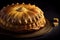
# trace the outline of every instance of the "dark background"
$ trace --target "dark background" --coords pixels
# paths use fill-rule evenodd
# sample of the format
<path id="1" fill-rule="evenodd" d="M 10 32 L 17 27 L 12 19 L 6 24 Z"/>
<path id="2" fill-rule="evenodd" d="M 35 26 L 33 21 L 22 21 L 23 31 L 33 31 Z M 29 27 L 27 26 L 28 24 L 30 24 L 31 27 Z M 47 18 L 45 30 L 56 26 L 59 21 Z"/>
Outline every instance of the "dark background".
<path id="1" fill-rule="evenodd" d="M 42 9 L 43 12 L 44 10 L 44 14 L 46 18 L 47 18 L 52 22 L 54 21 L 52 21 L 54 17 L 60 18 L 60 13 L 59 15 L 60 11 L 60 2 L 59 4 L 60 1 L 56 0 L 52 1 L 53 0 L 44 0 L 46 1 L 40 0 L 0 0 L 0 10 L 5 6 L 9 5 L 7 4 L 12 5 L 10 4 L 15 3 L 16 5 L 17 1 L 19 3 L 23 3 L 23 2 L 27 4 L 28 3 L 34 4 Z M 49 39 L 56 39 L 60 38 L 60 34 L 59 36 L 60 32 L 60 24 L 57 28 L 56 26 L 55 29 L 53 29 L 51 33 L 48 34 L 43 37 L 39 37 L 33 38 L 31 39 L 46 39 L 44 38 Z M 7 38 L 5 35 L 4 38 Z M 1 37 L 2 37 L 2 36 L 1 35 Z M 15 38 L 14 37 L 14 39 L 15 39 Z"/>

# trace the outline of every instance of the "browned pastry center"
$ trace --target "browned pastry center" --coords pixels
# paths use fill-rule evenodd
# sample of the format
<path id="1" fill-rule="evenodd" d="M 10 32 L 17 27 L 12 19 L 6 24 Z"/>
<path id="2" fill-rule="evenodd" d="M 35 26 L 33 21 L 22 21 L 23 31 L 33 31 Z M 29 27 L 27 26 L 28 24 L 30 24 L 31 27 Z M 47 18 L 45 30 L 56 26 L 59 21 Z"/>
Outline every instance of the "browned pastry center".
<path id="1" fill-rule="evenodd" d="M 9 5 L 5 7 L 1 10 L 0 11 L 0 26 L 4 29 L 16 32 L 24 31 L 28 30 L 26 31 L 32 31 L 30 30 L 34 31 L 32 30 L 38 30 L 43 27 L 44 27 L 45 23 L 46 25 L 46 20 L 45 20 L 43 11 L 41 9 L 34 5 L 28 4 L 23 4 L 25 3 L 21 4 L 18 3 L 16 4 Z"/>

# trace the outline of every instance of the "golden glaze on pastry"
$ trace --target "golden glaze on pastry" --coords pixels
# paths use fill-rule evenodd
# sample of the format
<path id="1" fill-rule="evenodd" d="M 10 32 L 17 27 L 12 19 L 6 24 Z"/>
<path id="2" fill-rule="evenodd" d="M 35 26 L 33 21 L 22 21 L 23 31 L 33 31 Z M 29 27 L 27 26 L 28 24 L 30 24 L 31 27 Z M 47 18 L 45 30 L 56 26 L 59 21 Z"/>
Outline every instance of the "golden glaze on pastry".
<path id="1" fill-rule="evenodd" d="M 39 30 L 42 26 L 43 28 L 46 23 L 46 20 L 45 20 L 43 11 L 41 9 L 34 5 L 28 4 L 23 4 L 25 3 L 21 4 L 17 3 L 17 4 L 8 5 L 8 6 L 2 8 L 2 10 L 0 12 L 0 26 L 4 29 L 16 32 L 28 30 L 28 31 L 33 30 L 31 31 L 35 30 Z"/>

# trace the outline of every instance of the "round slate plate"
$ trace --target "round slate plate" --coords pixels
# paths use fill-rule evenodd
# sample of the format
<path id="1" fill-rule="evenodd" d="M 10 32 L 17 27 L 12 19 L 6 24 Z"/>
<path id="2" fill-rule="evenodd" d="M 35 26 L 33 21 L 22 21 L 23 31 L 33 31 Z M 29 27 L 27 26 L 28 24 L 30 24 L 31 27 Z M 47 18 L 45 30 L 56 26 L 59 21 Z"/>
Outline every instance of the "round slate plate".
<path id="1" fill-rule="evenodd" d="M 47 19 L 46 22 L 47 20 L 45 27 L 39 30 L 32 33 L 24 34 L 13 34 L 9 32 L 7 32 L 1 31 L 0 34 L 3 34 L 4 35 L 13 37 L 18 38 L 30 38 L 40 36 L 44 35 L 51 31 L 53 28 L 51 24 Z"/>

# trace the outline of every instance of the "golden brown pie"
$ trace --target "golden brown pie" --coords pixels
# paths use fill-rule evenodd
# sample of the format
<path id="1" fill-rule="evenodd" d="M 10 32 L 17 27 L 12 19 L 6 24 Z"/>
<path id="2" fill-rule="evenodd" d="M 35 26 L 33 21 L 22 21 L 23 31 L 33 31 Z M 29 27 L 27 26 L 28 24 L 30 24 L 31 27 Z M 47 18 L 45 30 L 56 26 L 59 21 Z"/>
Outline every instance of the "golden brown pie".
<path id="1" fill-rule="evenodd" d="M 17 4 L 8 5 L 8 6 L 2 8 L 2 10 L 0 10 L 0 27 L 6 30 L 17 32 L 24 31 L 22 32 L 27 31 L 39 30 L 39 29 L 44 27 L 46 23 L 46 22 L 43 11 L 38 7 L 34 5 L 28 4 L 23 4 L 25 3 L 21 4 L 17 3 Z"/>

